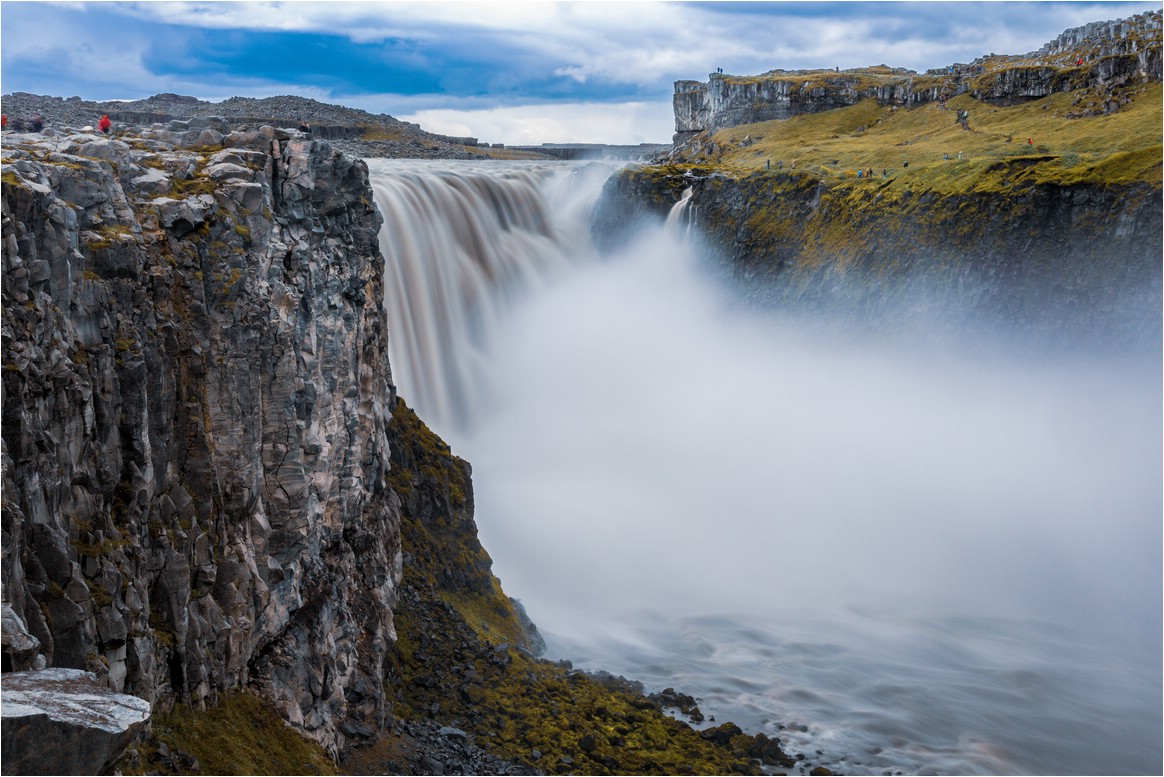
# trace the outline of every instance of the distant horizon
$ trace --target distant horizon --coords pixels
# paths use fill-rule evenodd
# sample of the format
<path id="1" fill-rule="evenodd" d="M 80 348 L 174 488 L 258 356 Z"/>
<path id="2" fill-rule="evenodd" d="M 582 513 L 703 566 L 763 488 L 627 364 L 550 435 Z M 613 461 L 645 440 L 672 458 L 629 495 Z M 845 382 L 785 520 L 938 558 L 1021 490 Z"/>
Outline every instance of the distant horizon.
<path id="1" fill-rule="evenodd" d="M 406 120 L 429 132 L 509 145 L 576 143 L 632 145 L 669 142 L 674 132 L 671 97 L 675 80 L 703 80 L 718 68 L 739 75 L 756 75 L 776 69 L 848 69 L 884 65 L 921 72 L 991 54 L 1022 54 L 1035 51 L 1067 29 L 1161 9 L 1148 2 L 631 2 L 522 3 L 310 2 L 4 2 L 0 25 L 0 91 L 80 98 L 95 102 L 131 102 L 167 92 L 215 103 L 235 97 L 297 96 Z"/>

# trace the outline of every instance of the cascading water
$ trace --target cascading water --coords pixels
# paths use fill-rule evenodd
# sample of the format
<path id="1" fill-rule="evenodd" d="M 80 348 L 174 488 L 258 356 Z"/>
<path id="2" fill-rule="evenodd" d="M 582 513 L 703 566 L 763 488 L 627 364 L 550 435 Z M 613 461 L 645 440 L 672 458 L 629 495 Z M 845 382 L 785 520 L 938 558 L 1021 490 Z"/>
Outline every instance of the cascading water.
<path id="1" fill-rule="evenodd" d="M 693 187 L 687 187 L 682 193 L 680 198 L 671 209 L 665 223 L 666 227 L 672 229 L 692 227 L 696 225 L 696 209 L 692 205 Z"/>
<path id="2" fill-rule="evenodd" d="M 522 599 L 558 657 L 696 694 L 704 713 L 782 738 L 788 751 L 843 773 L 1158 773 L 1161 768 L 1161 425 L 1159 357 L 1057 351 L 1021 360 L 966 331 L 940 347 L 909 332 L 837 335 L 788 316 L 743 312 L 676 229 L 647 228 L 628 249 L 599 263 L 588 248 L 584 216 L 597 188 L 578 185 L 568 207 L 556 186 L 577 179 L 570 164 L 525 168 L 412 163 L 370 164 L 385 224 L 388 278 L 422 277 L 388 292 L 394 343 L 393 359 L 402 393 L 418 405 L 431 394 L 463 398 L 433 405 L 463 408 L 426 417 L 474 467 L 478 525 L 508 593 Z M 480 236 L 446 243 L 404 232 L 462 233 L 466 207 L 500 213 L 499 195 L 459 198 L 432 189 L 479 192 L 523 180 L 538 217 L 476 217 Z M 524 273 L 546 282 L 516 301 L 507 279 Z M 484 259 L 473 251 L 510 244 L 508 259 Z M 428 361 L 439 364 L 431 388 L 417 381 Z M 396 203 L 419 203 L 407 216 L 388 216 Z M 487 386 L 490 403 L 467 402 Z"/>
<path id="3" fill-rule="evenodd" d="M 573 259 L 569 246 L 578 239 L 550 207 L 568 211 L 594 201 L 586 186 L 587 172 L 606 171 L 602 166 L 564 170 L 544 165 L 513 165 L 494 169 L 464 163 L 447 166 L 392 160 L 369 160 L 376 200 L 385 221 L 380 234 L 381 252 L 387 257 L 385 290 L 392 342 L 392 363 L 397 384 L 406 388 L 408 398 L 429 421 L 463 427 L 487 398 L 488 353 L 499 318 L 511 305 L 562 271 Z"/>

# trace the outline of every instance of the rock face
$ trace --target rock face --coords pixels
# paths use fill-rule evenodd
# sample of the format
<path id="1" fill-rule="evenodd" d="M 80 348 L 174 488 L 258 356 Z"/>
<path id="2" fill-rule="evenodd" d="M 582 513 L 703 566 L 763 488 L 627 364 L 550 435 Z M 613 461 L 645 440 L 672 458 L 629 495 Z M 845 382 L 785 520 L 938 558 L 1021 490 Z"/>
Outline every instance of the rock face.
<path id="1" fill-rule="evenodd" d="M 986 56 L 967 64 L 953 65 L 921 75 L 911 71 L 881 67 L 842 71 L 774 71 L 758 76 L 737 76 L 720 73 L 710 74 L 708 82 L 685 80 L 675 81 L 673 101 L 677 145 L 700 132 L 830 110 L 873 98 L 882 104 L 915 105 L 968 93 L 989 103 L 1008 104 L 1044 97 L 1055 92 L 1090 87 L 1107 89 L 1162 77 L 1161 11 L 1153 11 L 1123 20 L 1096 23 L 1067 31 L 1038 51 L 1019 56 Z"/>
<path id="2" fill-rule="evenodd" d="M 608 182 L 596 219 L 597 240 L 604 246 L 618 245 L 620 232 L 639 217 L 663 218 L 687 187 L 692 189 L 689 208 L 698 209 L 698 230 L 723 257 L 726 268 L 759 300 L 784 307 L 828 305 L 837 314 L 858 318 L 888 309 L 896 314 L 921 300 L 934 307 L 925 313 L 950 324 L 985 313 L 986 319 L 1054 338 L 1111 337 L 1125 345 L 1152 346 L 1160 341 L 1162 190 L 1144 183 L 1059 185 L 1044 183 L 1008 191 L 977 190 L 951 193 L 838 186 L 795 172 L 730 176 L 713 169 L 673 167 L 628 168 Z"/>
<path id="3" fill-rule="evenodd" d="M 389 461 L 386 431 L 394 395 L 388 362 L 378 229 L 365 165 L 301 135 L 272 130 L 224 133 L 211 122 L 201 127 L 150 130 L 116 140 L 92 134 L 6 136 L 3 173 L 3 591 L 49 666 L 89 670 L 107 687 L 151 701 L 211 702 L 220 690 L 246 685 L 256 688 L 297 728 L 334 751 L 344 745 L 343 727 L 376 725 L 384 714 L 381 662 L 394 636 L 392 612 L 401 571 L 399 501 L 386 483 Z"/>
<path id="4" fill-rule="evenodd" d="M 76 669 L 46 669 L 38 671 L 7 673 L 0 691 L 0 712 L 3 718 L 2 733 L 5 771 L 14 774 L 68 774 L 79 775 L 104 773 L 149 720 L 150 703 L 136 697 L 112 692 L 98 682 L 93 674 Z"/>

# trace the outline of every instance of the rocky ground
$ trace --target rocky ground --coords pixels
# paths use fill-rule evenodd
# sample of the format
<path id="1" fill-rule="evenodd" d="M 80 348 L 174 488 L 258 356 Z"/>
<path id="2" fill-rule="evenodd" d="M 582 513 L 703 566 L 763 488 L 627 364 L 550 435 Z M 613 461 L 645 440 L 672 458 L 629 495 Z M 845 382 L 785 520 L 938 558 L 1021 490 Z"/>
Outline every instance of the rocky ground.
<path id="1" fill-rule="evenodd" d="M 256 129 L 263 124 L 295 128 L 306 125 L 314 129 L 316 138 L 328 140 L 339 150 L 361 157 L 480 159 L 488 147 L 477 147 L 473 138 L 454 138 L 427 132 L 415 124 L 399 120 L 387 114 L 377 114 L 290 95 L 261 98 L 234 97 L 216 104 L 192 97 L 166 93 L 135 101 L 93 102 L 76 97 L 64 98 L 19 92 L 0 97 L 0 109 L 8 118 L 13 129 L 26 129 L 34 114 L 40 113 L 45 127 L 61 130 L 96 126 L 102 115 L 109 115 L 114 123 L 113 134 L 138 131 L 155 123 L 167 124 L 171 121 L 222 119 L 233 129 Z"/>

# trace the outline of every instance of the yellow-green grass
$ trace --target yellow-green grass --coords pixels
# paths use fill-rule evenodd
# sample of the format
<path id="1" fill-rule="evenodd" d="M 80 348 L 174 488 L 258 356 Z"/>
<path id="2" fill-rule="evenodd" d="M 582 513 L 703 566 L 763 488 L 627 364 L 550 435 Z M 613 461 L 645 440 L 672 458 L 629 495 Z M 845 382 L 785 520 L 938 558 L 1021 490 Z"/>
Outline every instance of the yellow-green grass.
<path id="1" fill-rule="evenodd" d="M 507 148 L 501 148 L 464 146 L 464 150 L 490 159 L 505 160 L 528 160 L 541 161 L 555 159 L 552 156 L 532 151 Z"/>
<path id="2" fill-rule="evenodd" d="M 204 711 L 194 710 L 178 702 L 171 711 L 155 715 L 152 724 L 152 737 L 139 747 L 140 757 L 135 763 L 125 758 L 118 765 L 123 774 L 168 773 L 167 764 L 159 756 L 159 745 L 165 743 L 171 752 L 177 751 L 198 758 L 200 774 L 238 775 L 337 774 L 334 763 L 323 748 L 290 728 L 267 703 L 250 693 L 235 691 L 222 696 L 216 705 Z"/>
<path id="3" fill-rule="evenodd" d="M 885 168 L 893 178 L 922 189 L 953 192 L 997 187 L 1007 160 L 1029 170 L 1028 177 L 1061 184 L 1142 181 L 1161 186 L 1162 84 L 1156 83 L 1132 90 L 1132 101 L 1113 114 L 1067 119 L 1066 114 L 1099 102 L 1101 98 L 1090 90 L 1059 93 L 1014 107 L 993 106 L 963 95 L 948 101 L 946 110 L 936 104 L 894 109 L 868 99 L 853 106 L 820 113 L 729 128 L 714 134 L 719 153 L 708 160 L 728 172 L 747 173 L 764 169 L 767 161 L 774 172 L 782 160 L 786 172 L 795 160 L 798 170 L 858 186 L 857 169 L 873 169 L 876 182 Z M 969 132 L 956 123 L 958 108 L 969 111 Z"/>

